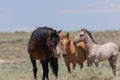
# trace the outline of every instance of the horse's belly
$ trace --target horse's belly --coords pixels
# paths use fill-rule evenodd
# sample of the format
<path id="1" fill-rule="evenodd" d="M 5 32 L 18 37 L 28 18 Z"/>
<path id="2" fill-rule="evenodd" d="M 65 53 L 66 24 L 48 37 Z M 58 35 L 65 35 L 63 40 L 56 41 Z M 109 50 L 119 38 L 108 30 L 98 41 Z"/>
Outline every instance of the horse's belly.
<path id="1" fill-rule="evenodd" d="M 46 55 L 43 53 L 33 52 L 35 53 L 31 53 L 30 55 L 33 59 L 37 59 L 41 60 L 41 61 L 46 59 Z"/>
<path id="2" fill-rule="evenodd" d="M 75 58 L 72 56 L 68 56 L 64 57 L 64 60 L 67 62 L 74 63 L 75 62 Z"/>
<path id="3" fill-rule="evenodd" d="M 110 55 L 100 55 L 98 58 L 98 59 L 100 62 L 103 61 L 107 60 L 112 56 Z"/>

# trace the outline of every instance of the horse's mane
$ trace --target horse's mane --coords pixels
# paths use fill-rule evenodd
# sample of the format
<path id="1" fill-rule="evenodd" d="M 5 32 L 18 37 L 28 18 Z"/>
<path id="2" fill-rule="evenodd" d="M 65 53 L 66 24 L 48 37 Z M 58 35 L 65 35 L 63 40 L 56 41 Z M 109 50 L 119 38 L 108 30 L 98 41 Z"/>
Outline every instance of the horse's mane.
<path id="1" fill-rule="evenodd" d="M 42 41 L 46 41 L 47 36 L 49 36 L 52 32 L 56 31 L 55 30 L 46 26 L 42 27 L 39 27 L 35 30 L 33 31 L 32 36 L 33 36 L 35 40 Z M 57 36 L 57 33 L 56 34 Z"/>
<path id="2" fill-rule="evenodd" d="M 81 31 L 87 32 L 88 36 L 89 35 L 93 42 L 97 44 L 97 43 L 93 38 L 91 32 L 86 29 L 81 29 Z"/>

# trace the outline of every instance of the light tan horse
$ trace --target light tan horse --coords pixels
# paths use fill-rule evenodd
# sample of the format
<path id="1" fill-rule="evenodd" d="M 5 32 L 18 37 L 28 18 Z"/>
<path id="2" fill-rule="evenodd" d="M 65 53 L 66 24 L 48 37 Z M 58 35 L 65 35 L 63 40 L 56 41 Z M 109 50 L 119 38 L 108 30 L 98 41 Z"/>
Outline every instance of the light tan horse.
<path id="1" fill-rule="evenodd" d="M 71 73 L 70 64 L 71 63 L 73 64 L 73 68 L 74 70 L 77 62 L 80 66 L 81 69 L 83 67 L 83 63 L 86 59 L 86 55 L 85 46 L 83 42 L 80 42 L 74 45 L 73 42 L 73 40 L 70 36 L 69 38 L 69 33 L 65 34 L 67 35 L 63 35 L 59 38 L 61 38 L 61 43 L 62 51 L 65 63 L 67 67 L 68 71 L 68 73 Z"/>
<path id="2" fill-rule="evenodd" d="M 92 37 L 90 32 L 85 29 L 81 29 L 81 30 L 78 34 L 74 40 L 74 43 L 81 42 L 79 41 L 84 41 L 84 42 L 86 46 L 86 48 L 88 55 L 87 57 L 88 63 L 92 64 L 90 63 L 95 63 L 96 66 L 99 67 L 99 62 L 101 62 L 107 60 L 109 61 L 110 65 L 112 68 L 113 73 L 116 77 L 116 61 L 119 53 L 119 49 L 118 45 L 114 44 L 116 43 L 110 42 L 106 43 L 102 45 L 99 45 L 95 43 Z"/>

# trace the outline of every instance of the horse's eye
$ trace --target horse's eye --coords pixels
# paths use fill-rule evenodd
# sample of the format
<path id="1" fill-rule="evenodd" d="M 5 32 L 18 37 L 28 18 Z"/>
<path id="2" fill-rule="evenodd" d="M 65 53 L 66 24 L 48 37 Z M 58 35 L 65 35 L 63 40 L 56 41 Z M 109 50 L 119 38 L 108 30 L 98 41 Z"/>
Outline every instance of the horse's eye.
<path id="1" fill-rule="evenodd" d="M 80 33 L 80 37 L 83 37 L 82 33 L 81 35 Z"/>

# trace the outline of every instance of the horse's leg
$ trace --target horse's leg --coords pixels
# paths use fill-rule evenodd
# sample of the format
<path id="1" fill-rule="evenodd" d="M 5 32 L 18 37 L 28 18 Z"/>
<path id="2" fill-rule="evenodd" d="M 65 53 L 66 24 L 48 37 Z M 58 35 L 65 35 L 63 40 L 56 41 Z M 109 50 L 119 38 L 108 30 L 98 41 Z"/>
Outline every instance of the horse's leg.
<path id="1" fill-rule="evenodd" d="M 83 63 L 79 63 L 80 67 L 81 70 L 83 67 Z"/>
<path id="2" fill-rule="evenodd" d="M 110 65 L 112 69 L 114 75 L 116 76 L 116 62 L 117 56 L 112 56 L 109 60 Z"/>
<path id="3" fill-rule="evenodd" d="M 32 57 L 30 57 L 30 59 L 32 63 L 33 67 L 34 79 L 35 80 L 37 80 L 37 71 L 36 60 L 32 59 Z"/>
<path id="4" fill-rule="evenodd" d="M 90 67 L 91 65 L 87 59 L 87 66 Z"/>
<path id="5" fill-rule="evenodd" d="M 98 59 L 95 59 L 94 63 L 95 61 L 95 65 L 98 69 L 99 67 L 99 63 Z"/>
<path id="6" fill-rule="evenodd" d="M 65 63 L 67 67 L 68 73 L 71 73 L 70 64 L 70 63 L 65 61 Z"/>
<path id="7" fill-rule="evenodd" d="M 43 75 L 42 80 L 49 80 L 48 75 L 49 71 L 48 66 L 48 60 L 44 61 L 39 61 L 41 62 L 43 71 Z"/>
<path id="8" fill-rule="evenodd" d="M 73 63 L 73 69 L 74 71 L 76 67 L 76 63 Z"/>
<path id="9" fill-rule="evenodd" d="M 87 58 L 87 66 L 90 67 L 91 66 L 93 62 L 92 63 L 91 59 Z"/>

